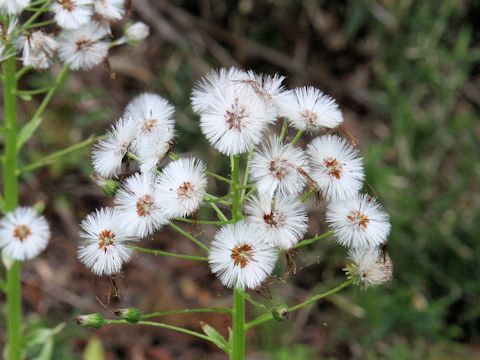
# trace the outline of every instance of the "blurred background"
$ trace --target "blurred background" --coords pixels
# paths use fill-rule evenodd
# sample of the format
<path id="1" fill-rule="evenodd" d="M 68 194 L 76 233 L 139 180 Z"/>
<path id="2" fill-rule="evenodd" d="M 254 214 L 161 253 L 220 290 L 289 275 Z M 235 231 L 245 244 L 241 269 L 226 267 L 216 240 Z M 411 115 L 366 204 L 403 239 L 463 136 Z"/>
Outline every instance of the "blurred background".
<path id="1" fill-rule="evenodd" d="M 91 133 L 100 134 L 121 114 L 129 99 L 143 91 L 156 91 L 176 105 L 178 138 L 173 151 L 180 153 L 194 151 L 196 156 L 208 160 L 211 168 L 223 174 L 229 170 L 224 158 L 206 145 L 189 104 L 190 90 L 197 79 L 212 68 L 232 65 L 270 74 L 279 73 L 287 76 L 287 86 L 314 85 L 337 99 L 343 111 L 347 126 L 357 139 L 366 162 L 367 190 L 377 197 L 391 215 L 393 230 L 387 247 L 396 267 L 392 283 L 366 292 L 351 288 L 294 315 L 288 322 L 265 324 L 249 334 L 248 359 L 480 359 L 480 180 L 480 124 L 478 120 L 480 101 L 480 2 L 463 0 L 437 1 L 420 0 L 292 1 L 285 0 L 197 1 L 132 0 L 132 17 L 151 26 L 151 37 L 137 48 L 116 48 L 109 57 L 110 69 L 100 66 L 93 71 L 73 74 L 55 97 L 36 138 L 31 141 L 21 161 L 27 163 L 88 137 Z M 77 314 L 97 312 L 113 318 L 109 310 L 132 306 L 148 311 L 186 307 L 229 306 L 229 294 L 204 266 L 179 260 L 137 255 L 115 281 L 120 297 L 114 298 L 114 286 L 109 279 L 95 277 L 76 260 L 78 221 L 96 207 L 110 204 L 110 200 L 89 180 L 92 168 L 88 148 L 25 177 L 22 187 L 22 204 L 44 201 L 54 235 L 47 252 L 25 266 L 23 285 L 27 321 L 34 327 L 66 325 L 55 339 L 53 359 L 116 359 L 151 360 L 226 358 L 215 348 L 189 337 L 161 330 L 138 327 L 106 327 L 94 332 L 80 328 L 71 321 Z M 284 284 L 273 284 L 269 290 L 273 299 L 253 293 L 254 298 L 266 304 L 281 302 L 293 304 L 343 281 L 344 250 L 329 239 L 296 254 L 297 273 Z M 164 321 L 198 330 L 202 319 L 226 333 L 230 318 L 220 315 L 181 315 Z M 188 253 L 197 251 L 188 241 L 167 230 L 142 245 Z M 310 235 L 323 231 L 323 205 L 311 201 Z M 50 72 L 26 76 L 22 85 L 43 87 L 53 79 Z M 22 119 L 33 112 L 41 97 L 20 103 Z M 214 227 L 188 228 L 206 241 L 214 235 Z M 227 190 L 211 180 L 211 192 L 221 193 Z"/>

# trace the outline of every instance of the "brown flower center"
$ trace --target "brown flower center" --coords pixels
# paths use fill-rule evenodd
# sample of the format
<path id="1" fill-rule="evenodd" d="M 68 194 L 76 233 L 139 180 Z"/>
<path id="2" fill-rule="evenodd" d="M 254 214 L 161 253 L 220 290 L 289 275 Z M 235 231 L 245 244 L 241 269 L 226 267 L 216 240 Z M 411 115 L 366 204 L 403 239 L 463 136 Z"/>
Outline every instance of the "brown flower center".
<path id="1" fill-rule="evenodd" d="M 317 114 L 312 111 L 313 110 L 306 109 L 302 111 L 301 110 L 300 115 L 305 121 L 306 122 L 311 125 L 316 125 L 318 118 Z"/>
<path id="2" fill-rule="evenodd" d="M 14 237 L 18 238 L 19 240 L 23 242 L 27 237 L 31 235 L 31 231 L 29 227 L 23 224 L 19 224 L 14 230 Z"/>
<path id="3" fill-rule="evenodd" d="M 227 122 L 229 130 L 236 129 L 234 130 L 240 131 L 242 126 L 242 121 L 245 116 L 246 118 L 245 109 L 245 108 L 240 106 L 238 103 L 238 99 L 235 99 L 235 101 L 231 108 L 231 110 L 227 110 L 225 116 L 224 115 L 226 123 Z"/>
<path id="4" fill-rule="evenodd" d="M 82 51 L 91 46 L 92 45 L 92 41 L 89 39 L 87 39 L 83 38 L 85 39 L 80 39 L 75 43 L 77 50 L 78 51 Z"/>
<path id="5" fill-rule="evenodd" d="M 144 195 L 143 197 L 139 198 L 136 204 L 136 211 L 138 216 L 143 217 L 149 216 L 154 203 L 154 199 L 149 195 Z"/>
<path id="6" fill-rule="evenodd" d="M 285 178 L 288 174 L 289 165 L 287 161 L 282 159 L 275 159 L 277 160 L 272 160 L 269 165 L 269 171 L 279 180 L 281 180 Z"/>
<path id="7" fill-rule="evenodd" d="M 337 180 L 341 178 L 342 174 L 342 164 L 339 163 L 339 161 L 333 158 L 327 158 L 325 159 L 324 160 L 324 165 L 326 168 L 329 175 L 336 178 Z"/>
<path id="8" fill-rule="evenodd" d="M 99 233 L 98 238 L 99 236 L 99 241 L 98 245 L 100 249 L 106 252 L 108 246 L 112 245 L 115 239 L 115 234 L 110 230 L 106 229 Z"/>
<path id="9" fill-rule="evenodd" d="M 158 121 L 158 120 L 152 118 L 144 121 L 142 126 L 142 130 L 144 133 L 151 132 L 153 128 L 157 125 Z"/>
<path id="10" fill-rule="evenodd" d="M 269 213 L 264 214 L 263 218 L 266 224 L 271 225 L 269 226 L 277 227 L 283 225 L 285 221 L 285 216 L 284 214 L 273 211 Z"/>
<path id="11" fill-rule="evenodd" d="M 185 181 L 178 187 L 177 191 L 177 195 L 180 197 L 185 198 L 190 196 L 193 190 L 193 186 L 190 182 L 186 181 Z"/>
<path id="12" fill-rule="evenodd" d="M 253 261 L 253 250 L 250 244 L 244 244 L 239 246 L 234 247 L 231 253 L 231 258 L 234 262 L 235 267 L 236 266 L 240 266 L 242 269 L 246 267 L 250 261 Z"/>
<path id="13" fill-rule="evenodd" d="M 364 214 L 357 210 L 353 210 L 348 216 L 347 214 L 347 219 L 353 223 L 353 224 L 363 228 L 364 229 L 366 229 L 370 221 L 368 217 Z"/>
<path id="14" fill-rule="evenodd" d="M 71 12 L 75 10 L 75 5 L 73 1 L 71 0 L 60 0 L 59 3 L 64 9 Z"/>

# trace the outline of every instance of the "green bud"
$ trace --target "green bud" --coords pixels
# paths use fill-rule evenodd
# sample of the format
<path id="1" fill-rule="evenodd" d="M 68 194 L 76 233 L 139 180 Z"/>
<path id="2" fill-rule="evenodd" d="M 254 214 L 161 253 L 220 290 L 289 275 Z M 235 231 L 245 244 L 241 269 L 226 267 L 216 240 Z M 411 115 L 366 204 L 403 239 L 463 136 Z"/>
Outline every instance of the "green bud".
<path id="1" fill-rule="evenodd" d="M 45 208 L 46 205 L 44 201 L 37 201 L 33 206 L 33 207 L 37 213 L 38 214 L 40 215 L 41 214 L 44 212 Z"/>
<path id="2" fill-rule="evenodd" d="M 122 319 L 127 321 L 131 323 L 136 323 L 141 320 L 142 315 L 141 311 L 135 308 L 127 308 L 125 309 L 119 309 L 114 312 L 116 316 L 120 317 Z"/>
<path id="3" fill-rule="evenodd" d="M 104 178 L 96 174 L 92 174 L 91 177 L 92 181 L 101 188 L 104 193 L 108 196 L 111 197 L 115 196 L 116 193 L 120 185 L 118 181 L 111 179 Z"/>
<path id="4" fill-rule="evenodd" d="M 92 314 L 82 315 L 75 318 L 75 320 L 78 325 L 91 327 L 97 329 L 101 328 L 102 327 L 104 323 L 104 319 L 100 314 L 96 313 Z"/>
<path id="5" fill-rule="evenodd" d="M 290 313 L 287 305 L 285 304 L 276 304 L 272 309 L 272 314 L 273 318 L 277 321 L 284 321 L 289 319 L 290 315 Z"/>

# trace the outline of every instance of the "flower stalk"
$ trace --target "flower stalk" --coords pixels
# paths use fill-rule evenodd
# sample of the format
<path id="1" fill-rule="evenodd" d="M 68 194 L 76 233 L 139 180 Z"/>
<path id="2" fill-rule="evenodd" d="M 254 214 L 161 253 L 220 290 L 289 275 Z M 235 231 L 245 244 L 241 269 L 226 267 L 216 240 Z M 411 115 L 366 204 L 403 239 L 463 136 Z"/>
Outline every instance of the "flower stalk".
<path id="1" fill-rule="evenodd" d="M 5 204 L 4 210 L 7 212 L 15 210 L 18 204 L 18 189 L 17 166 L 17 99 L 15 93 L 17 89 L 16 68 L 16 61 L 15 57 L 11 57 L 4 61 L 3 68 L 4 82 L 3 80 L 4 97 L 5 145 L 5 150 L 3 162 L 3 192 Z M 7 358 L 10 360 L 17 360 L 21 359 L 22 349 L 22 343 L 21 324 L 22 320 L 21 297 L 21 284 L 20 280 L 21 270 L 21 263 L 15 260 L 7 270 L 6 299 L 7 297 L 7 331 L 8 343 Z"/>
<path id="2" fill-rule="evenodd" d="M 232 360 L 243 360 L 245 356 L 245 296 L 243 291 L 235 287 L 233 293 L 232 325 L 232 334 L 233 340 L 232 344 L 231 357 Z M 242 200 L 239 184 L 240 186 L 240 175 L 239 171 L 240 163 L 240 155 L 231 156 L 231 167 L 232 183 L 231 187 L 232 199 L 232 221 L 240 221 L 242 218 Z"/>

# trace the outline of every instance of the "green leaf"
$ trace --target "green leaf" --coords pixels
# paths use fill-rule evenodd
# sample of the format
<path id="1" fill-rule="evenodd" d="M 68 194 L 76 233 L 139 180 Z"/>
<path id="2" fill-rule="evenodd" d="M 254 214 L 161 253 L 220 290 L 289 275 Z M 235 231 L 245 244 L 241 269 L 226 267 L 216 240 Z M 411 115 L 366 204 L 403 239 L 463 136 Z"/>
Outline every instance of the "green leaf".
<path id="1" fill-rule="evenodd" d="M 83 355 L 83 360 L 105 360 L 106 358 L 104 349 L 102 343 L 100 339 L 96 337 L 92 337 L 88 342 L 84 352 Z"/>
<path id="2" fill-rule="evenodd" d="M 48 328 L 41 328 L 33 330 L 27 337 L 27 341 L 26 344 L 27 348 L 39 348 L 39 350 L 34 352 L 38 353 L 30 358 L 33 360 L 51 360 L 52 358 L 54 346 L 54 336 L 61 332 L 66 324 L 62 323 L 52 329 Z"/>
<path id="3" fill-rule="evenodd" d="M 216 329 L 204 322 L 200 322 L 200 326 L 201 326 L 203 332 L 221 349 L 228 353 L 230 352 L 230 347 L 227 341 Z"/>
<path id="4" fill-rule="evenodd" d="M 41 123 L 43 118 L 39 117 L 38 118 L 34 118 L 23 126 L 19 132 L 17 138 L 17 149 L 20 149 L 32 136 Z"/>

